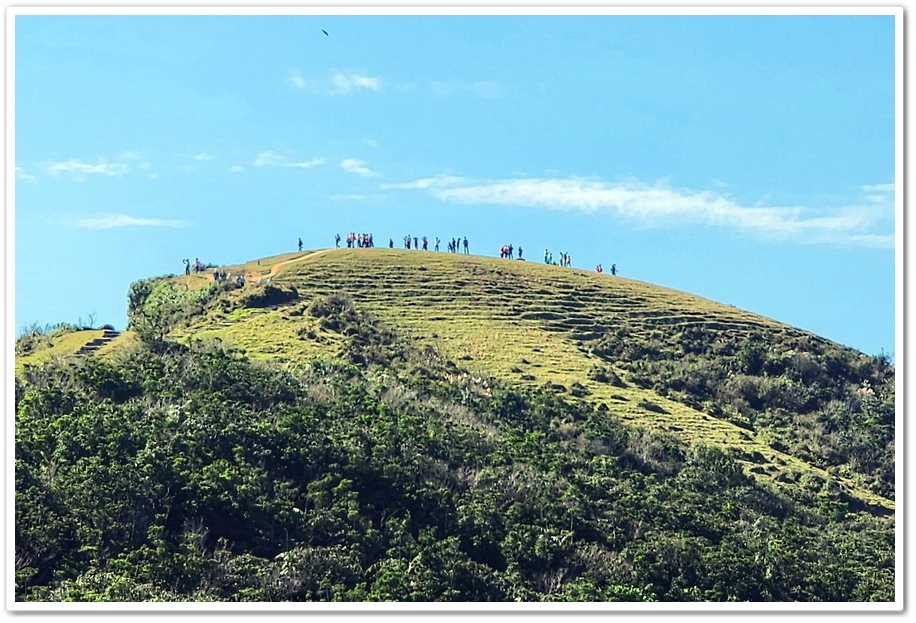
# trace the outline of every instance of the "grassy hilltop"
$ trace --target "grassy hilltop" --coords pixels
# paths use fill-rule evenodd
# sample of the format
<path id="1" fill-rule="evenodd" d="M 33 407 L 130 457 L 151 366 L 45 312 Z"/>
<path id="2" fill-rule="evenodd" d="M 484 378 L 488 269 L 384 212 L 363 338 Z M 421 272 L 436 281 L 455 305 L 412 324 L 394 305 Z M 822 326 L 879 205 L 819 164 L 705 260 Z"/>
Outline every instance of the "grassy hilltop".
<path id="1" fill-rule="evenodd" d="M 537 263 L 475 256 L 386 249 L 334 249 L 265 259 L 227 268 L 233 274 L 246 273 L 250 283 L 269 274 L 278 288 L 295 288 L 299 298 L 281 305 L 243 306 L 190 319 L 175 335 L 189 338 L 220 337 L 256 358 L 292 363 L 320 355 L 335 355 L 336 333 L 323 329 L 308 313 L 301 313 L 314 296 L 345 295 L 402 334 L 437 349 L 473 374 L 491 376 L 531 387 L 543 386 L 605 404 L 612 414 L 650 428 L 670 431 L 686 441 L 719 444 L 736 450 L 749 469 L 767 479 L 797 479 L 803 472 L 821 480 L 828 474 L 814 462 L 785 452 L 789 445 L 770 428 L 756 435 L 739 409 L 724 411 L 712 402 L 679 401 L 645 374 L 651 359 L 681 360 L 693 350 L 700 353 L 724 342 L 734 348 L 708 358 L 734 358 L 741 346 L 794 350 L 841 349 L 816 336 L 776 321 L 692 295 L 621 277 Z M 892 496 L 877 496 L 842 474 L 833 474 L 839 484 L 864 501 L 893 509 Z M 176 284 L 198 289 L 209 283 L 203 276 L 175 277 Z M 670 373 L 698 377 L 705 372 L 688 368 Z M 869 358 L 846 352 L 846 356 L 865 362 Z M 607 373 L 623 381 L 609 384 Z M 616 343 L 621 353 L 608 348 Z"/>
<path id="2" fill-rule="evenodd" d="M 340 586 L 277 593 L 282 599 L 577 599 L 582 600 L 885 599 L 888 584 L 860 584 L 850 578 L 887 574 L 892 547 L 894 500 L 894 369 L 882 357 L 870 357 L 779 322 L 692 295 L 617 276 L 516 260 L 390 249 L 331 249 L 270 257 L 220 268 L 248 280 L 243 287 L 214 282 L 212 272 L 140 280 L 128 295 L 131 329 L 91 355 L 67 359 L 96 333 L 71 332 L 23 350 L 17 361 L 17 412 L 32 431 L 48 413 L 37 406 L 57 375 L 87 383 L 86 406 L 102 398 L 131 413 L 184 413 L 200 392 L 243 405 L 240 417 L 276 419 L 291 404 L 325 413 L 309 425 L 349 449 L 354 428 L 365 427 L 371 448 L 406 442 L 388 431 L 407 425 L 428 444 L 411 457 L 426 467 L 407 477 L 395 498 L 416 478 L 448 483 L 448 502 L 415 493 L 425 511 L 396 512 L 416 546 L 443 547 L 468 564 L 462 590 L 410 589 L 403 570 L 376 566 L 405 555 L 387 540 L 360 545 L 361 560 L 334 558 Z M 614 488 L 661 480 L 663 487 L 696 492 L 675 505 L 723 495 L 707 527 L 686 528 L 689 537 L 733 553 L 759 546 L 723 537 L 743 524 L 760 536 L 761 516 L 787 526 L 797 515 L 813 536 L 853 530 L 874 539 L 842 583 L 815 562 L 788 579 L 807 554 L 789 552 L 779 583 L 764 572 L 758 588 L 728 589 L 729 580 L 702 580 L 719 572 L 698 544 L 686 548 L 705 561 L 689 574 L 669 559 L 669 574 L 633 570 L 648 563 L 649 550 L 635 548 L 644 530 L 630 522 L 616 538 L 602 500 L 609 490 L 576 484 L 576 478 L 598 478 L 604 469 Z M 533 562 L 518 552 L 545 547 L 538 536 L 507 525 L 494 532 L 460 509 L 465 496 L 487 485 L 494 469 L 521 487 L 524 480 L 549 481 L 582 516 L 568 519 L 566 531 L 545 519 L 543 493 L 498 488 L 504 504 L 541 504 L 541 520 L 523 519 L 526 526 L 540 525 L 553 553 Z M 392 502 L 374 500 L 370 490 L 394 468 L 383 461 L 361 490 L 355 474 L 343 475 L 354 455 L 330 461 L 327 473 L 308 468 L 306 481 L 280 467 L 289 488 L 306 487 L 305 514 L 333 503 L 346 482 L 349 522 L 364 516 L 364 529 L 386 531 L 389 509 L 376 516 L 369 509 Z M 180 534 L 203 530 L 199 555 L 207 557 L 245 541 L 244 531 L 185 509 L 183 528 L 167 513 L 159 524 Z M 30 558 L 22 569 L 34 569 L 21 586 L 52 587 L 53 572 L 39 569 Z M 454 505 L 456 516 L 424 523 L 418 518 L 437 515 L 427 504 Z M 654 535 L 680 534 L 683 517 L 646 529 Z M 196 598 L 243 599 L 238 589 L 199 593 Z M 30 598 L 60 599 L 62 588 L 34 588 Z M 334 478 L 331 497 L 313 498 L 322 479 Z M 211 360 L 241 375 L 234 380 L 215 368 L 201 376 Z M 33 450 L 35 474 L 49 468 L 43 453 Z M 269 540 L 256 555 L 290 551 Z M 364 534 L 325 541 L 338 545 L 371 538 Z M 198 468 L 211 469 L 215 450 L 207 450 Z M 200 412 L 228 414 L 236 407 L 202 407 Z M 670 541 L 649 557 L 674 556 Z M 75 403 L 57 398 L 57 409 L 81 411 Z M 263 456 L 253 461 L 260 471 L 273 469 Z M 792 532 L 802 550 L 815 542 Z M 757 553 L 750 564 L 774 567 Z M 158 525 L 152 508 L 142 526 Z M 267 384 L 260 374 L 281 375 Z M 144 541 L 134 534 L 129 549 Z M 513 570 L 512 580 L 494 579 Z"/>

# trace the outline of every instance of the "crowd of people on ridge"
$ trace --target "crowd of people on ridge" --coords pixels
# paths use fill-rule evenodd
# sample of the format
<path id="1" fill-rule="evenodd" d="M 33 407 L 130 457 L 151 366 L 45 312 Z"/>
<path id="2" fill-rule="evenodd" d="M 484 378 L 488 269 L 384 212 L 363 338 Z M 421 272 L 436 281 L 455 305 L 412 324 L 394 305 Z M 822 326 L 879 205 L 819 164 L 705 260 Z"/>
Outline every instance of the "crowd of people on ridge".
<path id="1" fill-rule="evenodd" d="M 373 237 L 371 233 L 362 233 L 358 234 L 351 232 L 346 236 L 345 241 L 348 248 L 370 248 L 374 247 Z M 339 248 L 341 238 L 339 234 L 335 234 L 335 248 Z"/>
<path id="2" fill-rule="evenodd" d="M 372 234 L 356 234 L 351 232 L 345 239 L 348 248 L 367 248 L 374 247 Z M 430 239 L 426 236 L 419 237 L 408 234 L 403 237 L 403 246 L 407 251 L 412 249 L 428 251 L 431 243 Z M 460 253 L 469 254 L 469 243 L 467 237 L 460 236 L 447 241 L 447 252 L 452 253 Z M 559 253 L 559 261 L 555 261 L 552 252 L 545 248 L 544 259 L 545 264 L 555 265 L 563 267 L 571 267 L 571 256 L 565 252 Z M 504 259 L 516 259 L 524 261 L 522 247 L 518 245 L 517 249 L 510 243 L 500 247 L 499 256 Z M 432 242 L 434 252 L 440 252 L 440 239 L 437 235 Z M 335 237 L 335 248 L 339 248 L 341 239 L 339 232 Z M 594 270 L 598 273 L 603 273 L 603 266 L 599 263 Z M 613 276 L 617 274 L 616 264 L 613 264 L 610 271 Z M 389 238 L 389 248 L 394 249 L 394 240 Z M 300 237 L 299 242 L 299 250 L 302 251 L 302 242 Z M 517 250 L 517 258 L 514 254 Z"/>
<path id="3" fill-rule="evenodd" d="M 503 245 L 500 249 L 500 257 L 504 259 L 513 259 L 513 246 L 511 243 L 507 245 Z M 518 259 L 523 261 L 523 250 L 520 245 L 518 248 Z"/>
<path id="4" fill-rule="evenodd" d="M 232 282 L 232 274 L 225 271 L 226 270 L 215 269 L 213 273 L 213 278 L 214 282 Z M 234 280 L 235 286 L 242 287 L 247 283 L 243 275 L 239 273 Z"/>
<path id="5" fill-rule="evenodd" d="M 374 248 L 373 234 L 369 233 L 359 233 L 351 232 L 344 239 L 348 248 Z M 405 235 L 403 239 L 404 249 L 429 251 L 430 241 L 426 235 L 421 237 L 409 235 Z M 447 251 L 451 253 L 462 253 L 469 255 L 469 238 L 460 236 L 447 241 Z M 514 247 L 511 243 L 500 246 L 499 255 L 501 259 L 516 259 L 524 261 L 522 246 Z M 544 259 L 545 264 L 571 267 L 571 259 L 568 253 L 563 252 L 559 253 L 559 262 L 554 261 L 552 252 L 545 248 Z M 192 268 L 196 274 L 215 266 L 211 264 L 204 265 L 196 257 L 193 264 L 187 259 L 182 259 L 185 269 L 185 275 L 190 276 Z M 218 282 L 232 281 L 232 274 L 218 268 L 213 271 L 213 281 Z M 235 285 L 241 287 L 245 285 L 246 281 L 244 275 L 237 275 L 234 281 Z M 440 252 L 440 239 L 437 235 L 432 242 L 434 252 Z M 340 248 L 341 237 L 338 232 L 335 236 L 335 248 Z M 603 274 L 603 266 L 599 263 L 595 268 L 595 272 Z M 303 242 L 300 236 L 298 240 L 298 251 L 303 251 Z M 612 264 L 610 271 L 613 276 L 617 274 L 616 264 Z M 394 249 L 393 239 L 389 239 L 389 248 Z M 265 279 L 259 278 L 257 283 L 261 284 Z M 517 259 L 515 254 L 517 249 Z"/>
<path id="6" fill-rule="evenodd" d="M 559 263 L 555 262 L 552 254 L 549 250 L 545 249 L 544 262 L 547 264 L 557 265 L 565 267 L 571 267 L 571 260 L 569 254 L 562 252 L 560 254 Z"/>

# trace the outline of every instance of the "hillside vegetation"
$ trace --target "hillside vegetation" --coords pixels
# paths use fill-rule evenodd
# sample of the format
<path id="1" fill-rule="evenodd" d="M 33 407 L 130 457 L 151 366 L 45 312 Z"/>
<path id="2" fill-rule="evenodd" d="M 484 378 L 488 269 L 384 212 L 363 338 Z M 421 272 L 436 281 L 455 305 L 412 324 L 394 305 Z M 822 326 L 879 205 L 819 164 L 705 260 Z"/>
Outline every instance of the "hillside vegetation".
<path id="1" fill-rule="evenodd" d="M 765 318 L 686 294 L 618 277 L 518 261 L 409 251 L 344 248 L 258 260 L 226 269 L 249 278 L 242 289 L 198 275 L 139 280 L 130 288 L 128 308 L 132 329 L 92 357 L 51 357 L 17 366 L 16 487 L 16 595 L 20 600 L 429 600 L 722 601 L 733 600 L 894 600 L 894 369 L 884 357 L 870 357 Z"/>

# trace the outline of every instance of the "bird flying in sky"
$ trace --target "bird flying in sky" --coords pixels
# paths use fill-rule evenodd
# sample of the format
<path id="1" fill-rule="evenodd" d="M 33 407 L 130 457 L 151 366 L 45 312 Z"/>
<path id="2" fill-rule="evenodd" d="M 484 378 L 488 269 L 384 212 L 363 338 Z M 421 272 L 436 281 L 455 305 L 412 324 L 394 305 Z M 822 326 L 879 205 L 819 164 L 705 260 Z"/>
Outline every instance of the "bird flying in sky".
<path id="1" fill-rule="evenodd" d="M 326 30 L 322 29 L 322 32 L 327 36 L 329 36 L 328 32 Z"/>

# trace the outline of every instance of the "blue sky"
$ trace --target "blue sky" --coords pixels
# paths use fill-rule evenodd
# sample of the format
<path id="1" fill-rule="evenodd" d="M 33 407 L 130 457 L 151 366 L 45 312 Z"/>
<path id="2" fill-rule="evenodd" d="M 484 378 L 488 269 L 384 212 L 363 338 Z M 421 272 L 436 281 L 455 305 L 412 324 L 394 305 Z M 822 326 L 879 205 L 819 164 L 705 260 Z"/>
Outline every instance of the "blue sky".
<path id="1" fill-rule="evenodd" d="M 801 327 L 870 354 L 895 353 L 895 57 L 893 16 L 627 16 L 19 16 L 15 18 L 15 160 L 7 179 L 15 179 L 15 328 L 89 318 L 125 328 L 128 284 L 137 279 L 182 271 L 182 258 L 231 264 L 293 250 L 300 236 L 307 248 L 332 247 L 334 233 L 372 232 L 378 244 L 407 235 L 468 236 L 472 253 L 497 256 L 501 244 L 522 245 L 529 261 L 541 261 L 545 249 L 568 252 L 576 269 L 615 264 L 623 276 L 690 292 Z"/>

